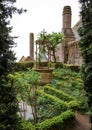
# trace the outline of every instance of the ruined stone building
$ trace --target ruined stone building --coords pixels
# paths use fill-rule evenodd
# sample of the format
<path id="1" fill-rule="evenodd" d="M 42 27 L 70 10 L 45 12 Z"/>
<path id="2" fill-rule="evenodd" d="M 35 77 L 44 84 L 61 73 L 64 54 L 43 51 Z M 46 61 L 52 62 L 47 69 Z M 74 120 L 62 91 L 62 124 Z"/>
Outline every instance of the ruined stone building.
<path id="1" fill-rule="evenodd" d="M 82 63 L 82 59 L 79 46 L 78 45 L 79 39 L 80 41 L 80 36 L 78 34 L 78 28 L 81 27 L 82 23 L 81 18 L 80 19 L 75 25 L 72 29 L 71 27 L 72 17 L 72 13 L 71 8 L 70 6 L 66 6 L 63 8 L 62 17 L 62 24 L 63 22 L 62 28 L 62 32 L 65 38 L 65 39 L 64 43 L 59 44 L 56 49 L 56 53 L 57 61 L 59 62 L 73 64 L 81 65 Z M 29 51 L 30 53 L 28 57 L 26 58 L 23 56 L 20 60 L 20 62 L 30 61 L 34 60 L 34 34 L 32 33 L 30 33 L 29 40 L 30 38 L 29 43 L 30 43 L 29 46 L 30 44 Z"/>
<path id="2" fill-rule="evenodd" d="M 80 17 L 80 19 L 75 25 L 72 29 L 71 27 L 71 23 L 72 13 L 71 8 L 70 6 L 66 6 L 63 8 L 62 21 L 63 19 L 62 32 L 64 35 L 65 39 L 64 43 L 62 43 L 58 45 L 56 50 L 57 60 L 64 63 L 74 64 L 81 65 L 82 63 L 82 59 L 80 49 L 78 45 L 79 39 L 80 41 L 80 36 L 78 34 L 78 30 L 80 26 L 81 28 L 82 22 Z"/>

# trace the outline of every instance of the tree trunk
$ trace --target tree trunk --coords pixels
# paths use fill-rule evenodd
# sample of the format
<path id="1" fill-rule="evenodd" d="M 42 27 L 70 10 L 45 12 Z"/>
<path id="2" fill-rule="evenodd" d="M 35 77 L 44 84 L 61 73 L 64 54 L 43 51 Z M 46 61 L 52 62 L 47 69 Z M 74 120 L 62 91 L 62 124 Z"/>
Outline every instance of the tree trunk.
<path id="1" fill-rule="evenodd" d="M 53 51 L 53 57 L 55 64 L 56 62 L 56 60 L 55 49 L 51 50 Z"/>

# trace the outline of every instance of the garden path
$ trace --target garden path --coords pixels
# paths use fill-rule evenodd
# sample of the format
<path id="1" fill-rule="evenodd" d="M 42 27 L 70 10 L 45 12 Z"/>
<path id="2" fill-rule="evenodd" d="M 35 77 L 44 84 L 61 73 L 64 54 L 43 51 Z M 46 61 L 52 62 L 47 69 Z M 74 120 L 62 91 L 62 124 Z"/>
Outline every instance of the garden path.
<path id="1" fill-rule="evenodd" d="M 88 116 L 82 114 L 76 111 L 75 114 L 76 120 L 75 124 L 73 128 L 69 128 L 65 130 L 90 130 L 91 124 L 90 125 Z"/>

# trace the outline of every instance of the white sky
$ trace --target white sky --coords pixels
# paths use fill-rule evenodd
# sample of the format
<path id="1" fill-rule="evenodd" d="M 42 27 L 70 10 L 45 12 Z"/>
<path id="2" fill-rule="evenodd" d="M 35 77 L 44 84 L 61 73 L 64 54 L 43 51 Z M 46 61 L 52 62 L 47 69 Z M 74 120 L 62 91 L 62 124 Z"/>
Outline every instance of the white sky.
<path id="1" fill-rule="evenodd" d="M 13 30 L 12 35 L 15 36 L 20 36 L 14 41 L 18 43 L 16 48 L 14 49 L 16 53 L 18 60 L 23 56 L 29 56 L 29 33 L 34 33 L 35 39 L 36 41 L 37 34 L 41 32 L 44 28 L 45 29 L 47 33 L 56 32 L 57 32 L 61 31 L 62 27 L 62 15 L 63 7 L 67 5 L 70 5 L 72 10 L 72 26 L 74 26 L 79 19 L 79 13 L 80 9 L 78 0 L 17 0 L 16 6 L 19 8 L 23 7 L 21 8 L 27 9 L 27 12 L 20 15 L 16 14 L 14 15 L 11 21 L 11 25 L 13 26 Z"/>

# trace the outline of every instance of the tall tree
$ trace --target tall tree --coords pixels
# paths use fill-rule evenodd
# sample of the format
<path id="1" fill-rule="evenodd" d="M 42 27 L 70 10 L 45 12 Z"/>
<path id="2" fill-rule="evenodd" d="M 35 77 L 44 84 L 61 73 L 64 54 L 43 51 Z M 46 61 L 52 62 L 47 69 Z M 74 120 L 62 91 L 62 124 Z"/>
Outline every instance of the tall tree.
<path id="1" fill-rule="evenodd" d="M 20 14 L 25 10 L 21 9 L 17 9 L 14 5 L 14 3 L 17 1 L 15 0 L 0 0 L 0 129 L 3 130 L 17 130 L 18 122 L 18 118 L 17 114 L 18 110 L 18 104 L 16 99 L 16 95 L 15 88 L 14 90 L 12 83 L 10 86 L 8 83 L 8 79 L 7 77 L 8 73 L 12 71 L 12 67 L 15 60 L 15 55 L 13 51 L 12 52 L 12 47 L 16 46 L 15 45 L 14 40 L 13 42 L 14 37 L 11 37 L 10 34 L 12 30 L 12 27 L 10 25 L 10 19 L 14 13 L 18 13 Z"/>
<path id="2" fill-rule="evenodd" d="M 79 43 L 79 45 L 81 49 L 81 51 L 83 58 L 82 73 L 84 85 L 84 88 L 86 91 L 88 99 L 88 103 L 90 110 L 90 121 L 92 125 L 92 0 L 81 0 L 79 1 L 81 5 L 81 13 L 80 11 L 82 18 L 82 26 L 79 30 L 79 33 L 81 37 L 81 39 Z M 92 130 L 92 128 L 90 129 Z"/>

